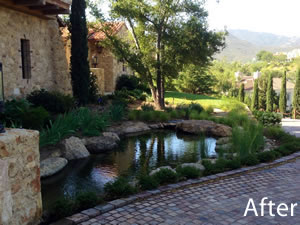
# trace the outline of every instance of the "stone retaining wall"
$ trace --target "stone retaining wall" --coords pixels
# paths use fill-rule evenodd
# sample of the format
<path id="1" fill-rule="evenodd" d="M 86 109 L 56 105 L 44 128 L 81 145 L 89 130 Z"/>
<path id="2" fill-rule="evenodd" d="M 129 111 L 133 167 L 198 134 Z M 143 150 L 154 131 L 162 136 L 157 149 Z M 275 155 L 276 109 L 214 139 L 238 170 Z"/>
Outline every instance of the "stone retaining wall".
<path id="1" fill-rule="evenodd" d="M 37 131 L 33 131 L 21 129 L 8 129 L 6 133 L 0 135 L 0 225 L 17 225 L 38 224 L 42 213 L 41 187 L 40 182 L 40 166 L 39 143 L 39 134 Z"/>

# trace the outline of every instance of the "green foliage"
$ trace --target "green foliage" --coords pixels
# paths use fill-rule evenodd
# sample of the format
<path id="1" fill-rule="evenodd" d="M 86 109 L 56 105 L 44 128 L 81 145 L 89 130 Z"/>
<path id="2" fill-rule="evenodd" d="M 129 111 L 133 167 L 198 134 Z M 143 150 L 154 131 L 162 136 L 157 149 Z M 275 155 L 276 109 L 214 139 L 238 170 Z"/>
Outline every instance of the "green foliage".
<path id="1" fill-rule="evenodd" d="M 42 130 L 40 134 L 40 147 L 48 145 L 54 145 L 64 138 L 76 133 L 76 132 L 80 132 L 86 136 L 96 136 L 100 135 L 102 131 L 106 128 L 107 124 L 107 115 L 100 115 L 92 112 L 86 108 L 79 108 L 79 109 L 68 113 L 64 115 L 59 115 L 53 123 L 50 120 L 50 126 L 46 129 Z"/>
<path id="2" fill-rule="evenodd" d="M 23 127 L 28 129 L 41 130 L 44 126 L 49 120 L 50 116 L 48 112 L 42 107 L 38 107 L 36 108 L 30 108 L 24 112 L 21 116 L 22 124 Z"/>
<path id="3" fill-rule="evenodd" d="M 100 92 L 97 82 L 97 76 L 93 73 L 91 71 L 89 79 L 89 83 L 88 92 L 89 90 L 88 101 L 91 103 L 97 103 L 98 100 L 100 96 Z"/>
<path id="4" fill-rule="evenodd" d="M 116 181 L 106 183 L 104 187 L 104 190 L 107 198 L 110 199 L 116 199 L 129 196 L 130 195 L 136 193 L 136 188 L 130 185 L 128 180 L 127 179 L 123 177 L 120 177 L 115 180 Z"/>
<path id="5" fill-rule="evenodd" d="M 131 110 L 133 111 L 129 111 L 128 115 L 128 119 L 131 120 L 138 120 L 141 116 L 140 115 L 142 111 L 138 110 Z"/>
<path id="6" fill-rule="evenodd" d="M 52 207 L 50 211 L 50 215 L 51 219 L 56 220 L 69 216 L 70 216 L 73 214 L 75 207 L 74 202 L 70 197 L 67 197 L 60 199 L 55 202 Z"/>
<path id="7" fill-rule="evenodd" d="M 77 194 L 75 199 L 75 203 L 77 210 L 82 210 L 90 208 L 95 206 L 101 202 L 102 202 L 102 199 L 94 192 L 81 192 Z"/>
<path id="8" fill-rule="evenodd" d="M 126 89 L 130 91 L 131 91 L 135 90 L 139 88 L 139 84 L 140 80 L 135 76 L 125 75 L 126 74 L 119 76 L 116 83 L 116 90 L 119 90 Z"/>
<path id="9" fill-rule="evenodd" d="M 143 175 L 139 177 L 139 185 L 142 191 L 143 190 L 149 190 L 156 189 L 159 185 L 158 181 L 152 176 L 147 175 Z"/>
<path id="10" fill-rule="evenodd" d="M 131 103 L 136 101 L 138 100 L 145 101 L 146 99 L 146 94 L 142 91 L 138 89 L 134 90 L 131 91 L 123 88 L 123 89 L 119 91 L 115 91 L 114 96 L 114 100 L 122 101 L 127 103 Z"/>
<path id="11" fill-rule="evenodd" d="M 149 104 L 143 104 L 141 107 L 142 111 L 154 111 L 154 106 Z"/>
<path id="12" fill-rule="evenodd" d="M 117 18 L 126 18 L 135 39 L 131 44 L 115 36 L 110 35 L 107 31 L 108 37 L 106 43 L 112 47 L 112 51 L 120 60 L 124 60 L 135 71 L 140 75 L 142 79 L 147 81 L 152 90 L 153 95 L 153 99 L 160 108 L 164 108 L 164 82 L 167 78 L 171 80 L 177 77 L 179 72 L 182 71 L 183 65 L 191 64 L 200 65 L 204 67 L 208 65 L 212 56 L 224 46 L 224 33 L 218 33 L 209 31 L 206 23 L 207 14 L 201 3 L 190 0 L 181 2 L 181 4 L 173 0 L 167 2 L 163 1 L 150 2 L 146 0 L 136 0 L 122 1 L 112 0 L 112 14 Z M 177 16 L 184 13 L 184 17 Z M 140 7 L 131 7 L 136 4 Z"/>
<path id="13" fill-rule="evenodd" d="M 297 115 L 300 114 L 300 68 L 298 68 L 296 76 L 296 84 L 294 89 L 293 102 L 293 108 L 294 118 L 296 118 L 295 112 Z"/>
<path id="14" fill-rule="evenodd" d="M 282 78 L 281 86 L 280 97 L 279 104 L 279 108 L 281 113 L 286 113 L 287 98 L 286 85 L 286 71 L 285 71 Z"/>
<path id="15" fill-rule="evenodd" d="M 198 169 L 194 167 L 188 166 L 182 167 L 180 166 L 176 168 L 176 171 L 180 177 L 184 177 L 188 179 L 193 179 L 197 178 L 201 176 L 201 171 Z"/>
<path id="16" fill-rule="evenodd" d="M 263 127 L 253 122 L 250 122 L 242 128 L 238 127 L 234 127 L 233 129 L 232 142 L 233 144 L 232 151 L 236 153 L 242 158 L 243 158 L 251 154 L 253 154 L 259 151 L 264 145 L 263 131 Z"/>
<path id="17" fill-rule="evenodd" d="M 241 166 L 241 162 L 239 158 L 235 158 L 231 160 L 228 160 L 227 163 L 227 167 L 232 170 L 241 168 L 242 164 Z"/>
<path id="18" fill-rule="evenodd" d="M 247 95 L 245 99 L 245 103 L 250 109 L 252 101 L 252 100 L 250 95 Z"/>
<path id="19" fill-rule="evenodd" d="M 248 154 L 248 155 L 241 158 L 241 164 L 247 166 L 253 166 L 259 164 L 259 160 L 257 158 L 255 154 Z"/>
<path id="20" fill-rule="evenodd" d="M 43 107 L 48 111 L 55 114 L 59 114 L 68 112 L 75 108 L 75 102 L 74 98 L 69 95 L 65 95 L 61 93 L 57 92 L 49 92 L 44 89 L 40 89 L 42 90 L 38 90 L 34 91 L 27 96 L 27 100 L 31 103 L 36 107 L 41 106 Z"/>
<path id="21" fill-rule="evenodd" d="M 73 93 L 76 99 L 78 99 L 80 105 L 84 105 L 88 103 L 89 99 L 90 91 L 90 83 L 91 79 L 90 76 L 90 72 L 88 60 L 88 43 L 87 39 L 88 33 L 87 28 L 85 11 L 86 9 L 86 2 L 81 0 L 73 0 L 71 8 L 70 22 L 71 24 L 70 28 L 71 36 L 71 56 L 70 60 L 71 64 L 71 77 L 72 81 Z"/>
<path id="22" fill-rule="evenodd" d="M 253 114 L 258 121 L 266 127 L 271 126 L 279 125 L 280 124 L 282 119 L 282 115 L 278 113 L 272 112 L 257 111 L 253 111 Z"/>
<path id="23" fill-rule="evenodd" d="M 160 185 L 164 184 L 175 183 L 177 181 L 177 177 L 178 178 L 176 173 L 171 170 L 166 168 L 161 168 L 163 169 L 159 169 L 161 170 L 157 172 L 153 175 L 154 177 Z"/>
<path id="24" fill-rule="evenodd" d="M 258 80 L 256 79 L 254 83 L 254 89 L 252 99 L 251 109 L 254 110 L 258 110 L 259 104 L 259 95 L 258 91 L 259 93 L 258 84 Z"/>
<path id="25" fill-rule="evenodd" d="M 109 113 L 111 121 L 116 122 L 116 121 L 120 121 L 124 118 L 126 110 L 125 105 L 123 104 L 112 104 L 110 108 Z"/>
<path id="26" fill-rule="evenodd" d="M 184 68 L 182 72 L 180 72 L 178 78 L 173 81 L 173 86 L 174 84 L 175 89 L 181 92 L 197 94 L 209 94 L 213 93 L 213 85 L 215 84 L 215 80 L 214 77 L 209 74 L 206 70 L 206 69 L 198 65 L 194 65 L 190 64 L 191 65 L 184 66 Z"/>
<path id="27" fill-rule="evenodd" d="M 277 155 L 276 155 L 275 151 L 269 151 L 265 152 L 262 152 L 257 154 L 257 159 L 262 163 L 270 162 L 275 160 Z"/>
<path id="28" fill-rule="evenodd" d="M 267 83 L 264 79 L 262 82 L 262 89 L 259 90 L 259 109 L 266 110 L 266 99 L 267 87 Z"/>
<path id="29" fill-rule="evenodd" d="M 272 112 L 273 110 L 273 82 L 272 78 L 273 80 L 272 74 L 269 74 L 268 80 L 267 91 L 266 109 L 267 112 Z"/>
<path id="30" fill-rule="evenodd" d="M 268 52 L 268 51 L 263 50 L 261 51 L 258 53 L 257 52 L 256 58 L 257 56 L 257 60 L 263 61 L 270 62 L 274 59 L 273 53 L 272 52 Z"/>
<path id="31" fill-rule="evenodd" d="M 239 91 L 239 101 L 244 102 L 245 100 L 245 95 L 244 84 L 243 82 L 240 86 Z"/>
<path id="32" fill-rule="evenodd" d="M 0 114 L 1 121 L 8 127 L 22 128 L 39 130 L 42 129 L 49 120 L 50 116 L 48 112 L 42 107 L 39 107 L 33 108 L 31 103 L 24 99 L 18 99 L 20 100 L 16 100 L 6 101 L 4 105 L 4 112 Z"/>

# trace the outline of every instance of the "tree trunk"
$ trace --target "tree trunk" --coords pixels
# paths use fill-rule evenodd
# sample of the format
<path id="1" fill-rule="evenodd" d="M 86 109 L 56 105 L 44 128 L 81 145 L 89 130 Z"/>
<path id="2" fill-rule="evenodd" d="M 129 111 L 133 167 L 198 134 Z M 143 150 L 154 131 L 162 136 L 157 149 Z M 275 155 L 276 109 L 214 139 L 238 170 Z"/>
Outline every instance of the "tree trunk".
<path id="1" fill-rule="evenodd" d="M 156 59 L 156 63 L 157 83 L 157 90 L 155 103 L 158 108 L 160 109 L 164 109 L 165 106 L 164 101 L 164 85 L 162 73 L 161 68 L 161 32 L 158 32 L 157 40 L 157 44 L 156 49 L 157 47 Z"/>

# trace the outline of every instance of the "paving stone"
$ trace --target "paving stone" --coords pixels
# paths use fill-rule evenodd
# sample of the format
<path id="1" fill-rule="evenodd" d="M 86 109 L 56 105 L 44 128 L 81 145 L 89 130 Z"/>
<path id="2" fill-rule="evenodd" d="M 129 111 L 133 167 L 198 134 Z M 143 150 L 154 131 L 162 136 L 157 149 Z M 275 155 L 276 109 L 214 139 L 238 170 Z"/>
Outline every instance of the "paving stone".
<path id="1" fill-rule="evenodd" d="M 121 199 L 116 199 L 118 200 L 111 201 L 107 203 L 110 204 L 114 206 L 114 208 L 116 208 L 124 206 L 126 203 L 127 202 Z"/>
<path id="2" fill-rule="evenodd" d="M 73 215 L 69 217 L 67 217 L 67 219 L 73 221 L 74 224 L 79 224 L 79 223 L 87 221 L 89 218 L 88 216 L 84 214 L 79 213 L 74 215 Z"/>
<path id="3" fill-rule="evenodd" d="M 98 210 L 94 208 L 90 208 L 90 209 L 85 210 L 81 212 L 81 213 L 86 215 L 90 217 L 91 218 L 95 217 L 99 215 L 100 215 L 101 212 Z"/>
<path id="4" fill-rule="evenodd" d="M 109 211 L 113 209 L 115 207 L 113 205 L 107 204 L 102 204 L 104 205 L 99 205 L 95 207 L 94 208 L 98 210 L 102 213 L 108 212 Z"/>

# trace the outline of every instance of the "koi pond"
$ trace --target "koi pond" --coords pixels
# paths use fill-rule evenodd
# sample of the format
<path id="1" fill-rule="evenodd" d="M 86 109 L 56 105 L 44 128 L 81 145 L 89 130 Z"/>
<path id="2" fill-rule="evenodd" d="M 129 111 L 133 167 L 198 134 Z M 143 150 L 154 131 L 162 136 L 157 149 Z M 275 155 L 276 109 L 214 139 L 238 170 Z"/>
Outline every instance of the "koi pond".
<path id="1" fill-rule="evenodd" d="M 88 159 L 80 160 L 70 161 L 64 170 L 53 176 L 42 180 L 42 189 L 43 207 L 47 210 L 54 201 L 65 196 L 73 196 L 77 193 L 83 191 L 88 191 L 101 192 L 105 184 L 110 181 L 121 175 L 132 177 L 143 170 L 151 170 L 162 166 L 169 165 L 173 167 L 181 163 L 196 162 L 205 154 L 210 157 L 216 156 L 215 148 L 216 144 L 216 139 L 207 137 L 177 133 L 174 131 L 161 130 L 161 131 L 152 132 L 133 136 L 129 136 L 122 139 L 118 148 L 113 151 L 108 152 L 104 154 L 92 155 Z"/>

